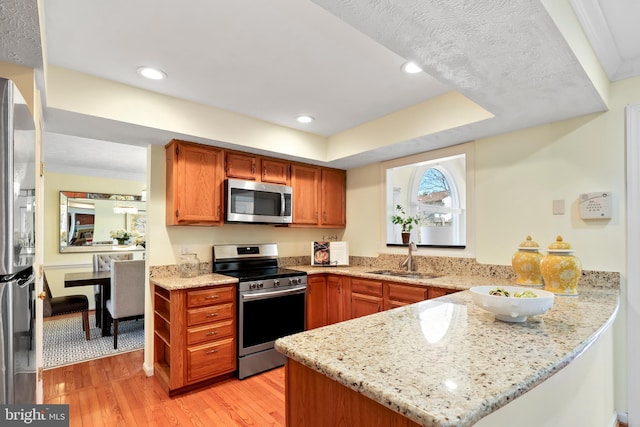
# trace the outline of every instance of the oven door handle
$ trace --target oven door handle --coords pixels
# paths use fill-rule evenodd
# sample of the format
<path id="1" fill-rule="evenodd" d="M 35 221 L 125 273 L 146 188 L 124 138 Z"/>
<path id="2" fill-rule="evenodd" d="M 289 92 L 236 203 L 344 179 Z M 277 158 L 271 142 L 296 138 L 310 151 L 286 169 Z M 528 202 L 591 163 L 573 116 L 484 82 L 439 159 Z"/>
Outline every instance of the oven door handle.
<path id="1" fill-rule="evenodd" d="M 246 294 L 241 294 L 242 301 L 246 301 L 262 299 L 280 296 L 292 295 L 306 292 L 306 285 L 302 287 L 297 287 L 289 289 L 256 293 Z"/>

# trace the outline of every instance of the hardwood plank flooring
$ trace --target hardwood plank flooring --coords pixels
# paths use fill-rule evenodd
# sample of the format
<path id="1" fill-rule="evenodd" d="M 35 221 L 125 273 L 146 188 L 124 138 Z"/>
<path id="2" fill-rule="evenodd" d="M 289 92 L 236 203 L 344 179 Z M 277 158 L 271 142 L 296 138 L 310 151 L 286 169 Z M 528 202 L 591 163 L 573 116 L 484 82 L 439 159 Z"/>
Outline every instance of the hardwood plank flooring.
<path id="1" fill-rule="evenodd" d="M 142 369 L 143 350 L 133 352 L 43 371 L 44 403 L 70 405 L 70 426 L 98 427 L 103 426 L 203 426 L 285 426 L 284 368 L 279 368 L 242 380 L 232 378 L 198 390 L 171 398 L 166 395 L 154 377 L 147 377 Z"/>

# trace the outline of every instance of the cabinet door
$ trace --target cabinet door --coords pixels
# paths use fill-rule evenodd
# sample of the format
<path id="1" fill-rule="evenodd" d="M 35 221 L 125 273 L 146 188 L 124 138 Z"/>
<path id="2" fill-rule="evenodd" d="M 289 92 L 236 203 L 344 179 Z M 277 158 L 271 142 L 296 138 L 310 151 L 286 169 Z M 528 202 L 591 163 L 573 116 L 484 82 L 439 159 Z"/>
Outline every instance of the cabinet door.
<path id="1" fill-rule="evenodd" d="M 373 296 L 364 294 L 354 293 L 352 291 L 351 298 L 351 318 L 355 318 L 371 314 L 376 313 L 382 310 L 382 298 L 378 296 Z"/>
<path id="2" fill-rule="evenodd" d="M 173 140 L 167 147 L 167 177 L 166 196 L 167 210 L 166 219 L 168 225 L 222 225 L 223 218 L 222 201 L 223 165 L 223 154 L 221 150 L 213 147 Z"/>
<path id="3" fill-rule="evenodd" d="M 327 325 L 327 303 L 326 280 L 325 275 L 318 276 L 314 275 L 308 277 L 307 290 L 306 311 L 306 329 L 308 330 Z"/>
<path id="4" fill-rule="evenodd" d="M 346 172 L 341 170 L 327 169 L 323 169 L 321 177 L 321 208 L 320 225 L 327 227 L 346 227 Z"/>
<path id="5" fill-rule="evenodd" d="M 226 177 L 249 180 L 256 180 L 256 171 L 257 157 L 249 154 L 231 152 L 227 152 L 226 155 L 226 168 L 225 166 Z"/>
<path id="6" fill-rule="evenodd" d="M 290 185 L 290 163 L 288 162 L 274 159 L 262 158 L 261 161 L 261 181 L 264 182 L 287 185 Z"/>
<path id="7" fill-rule="evenodd" d="M 343 308 L 342 283 L 343 279 L 339 276 L 329 275 L 326 279 L 326 288 L 327 310 L 327 324 L 333 324 L 345 320 Z"/>
<path id="8" fill-rule="evenodd" d="M 385 283 L 385 287 L 384 308 L 385 310 L 422 301 L 427 299 L 428 288 L 424 287 L 407 285 L 396 283 Z"/>
<path id="9" fill-rule="evenodd" d="M 291 167 L 291 183 L 293 190 L 293 224 L 312 225 L 318 225 L 319 221 L 318 215 L 320 182 L 320 168 L 316 167 L 293 164 Z"/>
<path id="10" fill-rule="evenodd" d="M 458 292 L 457 290 L 451 289 L 433 287 L 429 287 L 427 293 L 428 299 L 436 298 L 447 295 L 453 293 Z"/>

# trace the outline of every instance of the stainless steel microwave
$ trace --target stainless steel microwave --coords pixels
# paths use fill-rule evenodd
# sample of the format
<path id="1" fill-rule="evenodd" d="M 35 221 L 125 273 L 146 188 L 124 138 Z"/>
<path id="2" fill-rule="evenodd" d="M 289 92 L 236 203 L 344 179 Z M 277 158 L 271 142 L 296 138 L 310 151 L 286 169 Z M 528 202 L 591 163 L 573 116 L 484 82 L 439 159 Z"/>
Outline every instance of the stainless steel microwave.
<path id="1" fill-rule="evenodd" d="M 225 222 L 234 223 L 253 223 L 286 224 L 292 222 L 292 187 L 288 186 L 236 179 L 226 179 L 225 184 Z"/>

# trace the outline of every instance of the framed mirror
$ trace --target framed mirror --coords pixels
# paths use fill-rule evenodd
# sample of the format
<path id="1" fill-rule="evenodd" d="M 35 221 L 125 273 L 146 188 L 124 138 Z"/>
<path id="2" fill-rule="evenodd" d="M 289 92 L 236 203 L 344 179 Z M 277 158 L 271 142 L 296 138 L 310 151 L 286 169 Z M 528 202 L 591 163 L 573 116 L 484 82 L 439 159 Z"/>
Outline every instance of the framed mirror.
<path id="1" fill-rule="evenodd" d="M 130 195 L 67 191 L 60 191 L 60 208 L 59 249 L 60 253 L 125 251 L 144 251 L 146 239 L 146 203 L 139 195 Z"/>

